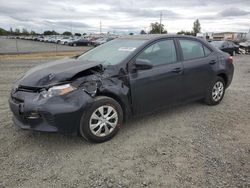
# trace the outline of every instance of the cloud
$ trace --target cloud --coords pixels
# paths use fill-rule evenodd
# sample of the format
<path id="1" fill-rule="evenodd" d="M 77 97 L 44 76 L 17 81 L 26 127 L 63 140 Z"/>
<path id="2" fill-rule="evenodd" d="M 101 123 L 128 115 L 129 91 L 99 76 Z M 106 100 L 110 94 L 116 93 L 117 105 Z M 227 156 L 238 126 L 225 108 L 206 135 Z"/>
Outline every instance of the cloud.
<path id="1" fill-rule="evenodd" d="M 177 18 L 178 16 L 178 14 L 173 11 L 166 9 L 161 9 L 157 10 L 148 8 L 137 8 L 119 7 L 115 7 L 110 10 L 116 12 L 117 12 L 129 15 L 130 16 L 144 18 L 159 18 L 161 12 L 163 12 L 165 16 L 173 18 Z"/>
<path id="2" fill-rule="evenodd" d="M 88 28 L 91 26 L 87 24 L 82 22 L 74 21 L 54 21 L 44 20 L 43 22 L 48 25 L 52 26 L 56 28 L 57 27 L 72 28 L 72 27 L 75 28 Z"/>
<path id="3" fill-rule="evenodd" d="M 250 11 L 246 11 L 238 8 L 228 8 L 230 9 L 226 9 L 222 11 L 219 13 L 218 14 L 219 16 L 224 17 L 233 17 L 242 16 L 249 15 L 250 13 Z"/>
<path id="4" fill-rule="evenodd" d="M 193 21 L 198 18 L 201 20 L 202 28 L 204 30 L 218 29 L 223 30 L 225 21 L 231 22 L 229 30 L 235 30 L 237 26 L 247 32 L 249 25 L 237 25 L 238 22 L 247 23 L 250 19 L 250 4 L 249 0 L 211 0 L 207 1 L 201 0 L 160 0 L 156 1 L 148 0 L 104 0 L 54 0 L 14 0 L 8 1 L 4 0 L 0 0 L 0 26 L 6 29 L 20 27 L 29 28 L 38 32 L 50 29 L 56 30 L 60 32 L 71 29 L 76 32 L 98 32 L 101 19 L 104 31 L 110 31 L 114 30 L 128 32 L 137 32 L 149 26 L 151 22 L 159 21 L 160 13 L 163 13 L 162 23 L 167 27 L 169 32 L 175 32 L 182 29 L 187 30 L 191 30 Z M 222 20 L 221 24 L 216 25 L 214 24 Z"/>

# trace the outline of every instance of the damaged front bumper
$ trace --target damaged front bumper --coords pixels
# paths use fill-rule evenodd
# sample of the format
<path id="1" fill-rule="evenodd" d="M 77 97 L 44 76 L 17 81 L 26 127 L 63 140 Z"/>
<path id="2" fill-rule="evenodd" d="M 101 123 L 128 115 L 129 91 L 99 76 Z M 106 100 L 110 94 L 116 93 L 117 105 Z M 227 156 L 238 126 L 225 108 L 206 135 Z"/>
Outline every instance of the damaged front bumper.
<path id="1" fill-rule="evenodd" d="M 78 130 L 83 112 L 86 110 L 87 106 L 93 102 L 93 98 L 88 94 L 80 89 L 78 89 L 64 96 L 56 96 L 46 99 L 42 99 L 39 97 L 40 93 L 21 91 L 12 92 L 11 96 L 9 100 L 9 104 L 10 108 L 13 113 L 14 124 L 23 129 L 28 129 L 40 131 L 53 132 L 74 133 Z"/>

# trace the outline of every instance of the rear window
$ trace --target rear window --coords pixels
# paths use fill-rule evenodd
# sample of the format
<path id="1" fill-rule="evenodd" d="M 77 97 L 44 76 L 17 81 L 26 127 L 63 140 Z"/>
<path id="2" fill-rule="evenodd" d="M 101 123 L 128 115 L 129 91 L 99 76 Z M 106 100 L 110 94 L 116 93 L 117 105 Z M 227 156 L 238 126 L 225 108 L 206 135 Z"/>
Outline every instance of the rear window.
<path id="1" fill-rule="evenodd" d="M 200 58 L 205 56 L 204 53 L 203 46 L 200 42 L 191 40 L 180 40 L 179 39 L 180 43 L 182 49 L 183 55 L 184 60 L 194 59 L 196 58 Z"/>

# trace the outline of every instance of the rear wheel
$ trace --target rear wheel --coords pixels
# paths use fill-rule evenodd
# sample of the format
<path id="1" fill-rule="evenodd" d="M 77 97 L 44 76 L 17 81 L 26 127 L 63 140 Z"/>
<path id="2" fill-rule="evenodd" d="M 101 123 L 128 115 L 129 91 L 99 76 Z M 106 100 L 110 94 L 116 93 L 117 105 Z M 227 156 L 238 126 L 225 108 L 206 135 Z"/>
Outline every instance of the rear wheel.
<path id="1" fill-rule="evenodd" d="M 220 103 L 224 96 L 225 90 L 225 83 L 224 79 L 218 76 L 211 86 L 209 88 L 204 101 L 205 101 L 206 104 L 211 105 L 216 105 Z"/>
<path id="2" fill-rule="evenodd" d="M 82 116 L 79 131 L 80 135 L 87 140 L 93 142 L 104 142 L 114 137 L 117 132 L 118 132 L 123 121 L 123 112 L 121 107 L 119 103 L 113 99 L 109 97 L 107 97 L 101 96 L 96 98 L 94 103 L 90 106 Z"/>

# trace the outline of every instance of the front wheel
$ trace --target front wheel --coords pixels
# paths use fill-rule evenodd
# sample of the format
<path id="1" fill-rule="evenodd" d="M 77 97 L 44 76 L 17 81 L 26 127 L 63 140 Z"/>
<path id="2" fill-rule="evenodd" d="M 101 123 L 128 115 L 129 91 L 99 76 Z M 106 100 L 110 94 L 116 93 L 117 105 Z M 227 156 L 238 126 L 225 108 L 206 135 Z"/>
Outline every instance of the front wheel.
<path id="1" fill-rule="evenodd" d="M 211 86 L 209 88 L 204 101 L 205 101 L 206 104 L 211 105 L 216 105 L 220 103 L 224 96 L 225 90 L 225 82 L 223 78 L 219 77 L 218 76 Z"/>
<path id="2" fill-rule="evenodd" d="M 82 116 L 80 125 L 79 130 L 80 135 L 87 140 L 92 142 L 96 142 L 98 143 L 107 141 L 114 137 L 115 135 L 119 130 L 122 124 L 123 120 L 123 112 L 121 107 L 119 103 L 110 97 L 100 96 L 96 98 L 94 103 L 87 109 L 86 110 Z"/>

